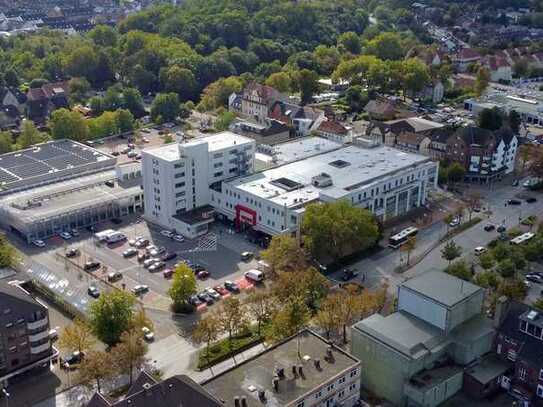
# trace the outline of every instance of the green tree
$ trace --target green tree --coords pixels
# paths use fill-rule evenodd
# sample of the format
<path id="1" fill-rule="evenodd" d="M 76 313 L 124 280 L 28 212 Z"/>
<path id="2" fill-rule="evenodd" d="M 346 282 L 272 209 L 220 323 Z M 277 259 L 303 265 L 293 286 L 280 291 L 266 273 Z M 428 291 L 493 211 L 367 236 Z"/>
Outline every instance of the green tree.
<path id="1" fill-rule="evenodd" d="M 508 258 L 510 258 L 511 254 L 509 245 L 507 245 L 503 242 L 499 242 L 492 250 L 492 254 L 496 261 L 500 262 Z"/>
<path id="2" fill-rule="evenodd" d="M 514 276 L 516 272 L 516 270 L 515 263 L 510 259 L 504 259 L 498 263 L 497 270 L 502 277 L 505 278 L 510 278 Z"/>
<path id="3" fill-rule="evenodd" d="M 450 165 L 447 170 L 447 176 L 448 182 L 454 185 L 454 184 L 462 182 L 464 178 L 466 171 L 464 167 L 460 164 L 455 162 Z"/>
<path id="4" fill-rule="evenodd" d="M 134 117 L 138 118 L 145 115 L 145 110 L 143 100 L 141 94 L 137 89 L 133 88 L 123 88 L 122 99 L 123 100 L 122 107 L 130 111 Z"/>
<path id="5" fill-rule="evenodd" d="M 37 129 L 32 121 L 25 119 L 22 124 L 22 129 L 21 133 L 17 139 L 17 148 L 20 149 L 28 148 L 32 145 L 45 141 L 46 137 L 41 133 Z"/>
<path id="6" fill-rule="evenodd" d="M 536 300 L 536 301 L 532 303 L 532 307 L 533 307 L 540 311 L 540 312 L 543 311 L 543 297 L 541 297 Z"/>
<path id="7" fill-rule="evenodd" d="M 311 102 L 313 96 L 318 90 L 318 80 L 319 78 L 317 73 L 313 71 L 307 69 L 303 69 L 294 74 L 294 81 L 298 90 L 300 91 L 301 100 L 302 106 L 310 102 Z"/>
<path id="8" fill-rule="evenodd" d="M 309 309 L 303 298 L 297 297 L 292 298 L 279 309 L 273 316 L 269 330 L 269 339 L 273 341 L 278 341 L 284 338 L 292 335 L 300 331 L 309 321 L 311 314 Z"/>
<path id="9" fill-rule="evenodd" d="M 74 102 L 78 103 L 82 103 L 86 98 L 87 93 L 90 91 L 91 87 L 88 81 L 84 78 L 72 78 L 69 82 L 69 91 L 70 97 Z"/>
<path id="10" fill-rule="evenodd" d="M 404 89 L 414 95 L 418 94 L 429 83 L 430 79 L 430 74 L 428 68 L 422 61 L 417 58 L 412 58 L 407 60 L 403 62 L 402 73 L 403 77 Z"/>
<path id="11" fill-rule="evenodd" d="M 89 311 L 89 323 L 95 335 L 106 344 L 111 346 L 117 344 L 121 338 L 121 334 L 129 328 L 133 317 L 133 307 L 135 304 L 135 298 L 132 294 L 125 291 L 113 290 L 102 294 L 98 299 L 90 304 Z"/>
<path id="12" fill-rule="evenodd" d="M 192 99 L 196 96 L 197 82 L 195 77 L 191 70 L 176 65 L 172 65 L 171 67 L 161 69 L 159 76 L 163 91 L 171 93 L 173 92 L 178 94 L 180 102 Z"/>
<path id="13" fill-rule="evenodd" d="M 378 35 L 374 38 L 368 42 L 367 47 L 368 51 L 372 54 L 377 56 L 380 60 L 397 60 L 401 59 L 404 55 L 404 48 L 401 43 L 400 37 L 397 33 L 389 32 L 385 32 Z"/>
<path id="14" fill-rule="evenodd" d="M 441 254 L 444 259 L 448 261 L 450 265 L 453 260 L 461 256 L 462 250 L 462 248 L 456 244 L 453 240 L 449 240 L 444 246 L 441 250 Z"/>
<path id="15" fill-rule="evenodd" d="M 270 292 L 254 291 L 246 298 L 245 305 L 249 317 L 257 322 L 257 333 L 260 337 L 262 324 L 269 322 L 276 308 L 276 304 L 275 303 L 276 299 Z"/>
<path id="16" fill-rule="evenodd" d="M 369 97 L 367 93 L 363 89 L 361 85 L 355 85 L 348 88 L 345 94 L 345 101 L 349 106 L 350 111 L 355 113 L 360 112 L 369 101 Z"/>
<path id="17" fill-rule="evenodd" d="M 485 67 L 480 67 L 477 71 L 476 75 L 475 84 L 475 92 L 477 96 L 481 96 L 487 88 L 489 84 L 491 78 L 489 70 Z"/>
<path id="18" fill-rule="evenodd" d="M 98 393 L 101 393 L 101 381 L 113 377 L 114 374 L 113 359 L 110 353 L 102 351 L 91 351 L 85 355 L 85 357 L 79 367 L 78 372 L 79 381 L 87 385 L 92 385 L 95 381 Z"/>
<path id="19" fill-rule="evenodd" d="M 89 135 L 89 128 L 84 118 L 80 113 L 62 108 L 54 111 L 51 116 L 49 123 L 49 127 L 51 128 L 51 134 L 54 139 L 72 139 L 78 141 L 84 141 L 88 139 Z"/>
<path id="20" fill-rule="evenodd" d="M 0 154 L 11 152 L 13 148 L 13 139 L 10 132 L 6 131 L 2 132 L 0 130 Z"/>
<path id="21" fill-rule="evenodd" d="M 361 54 L 362 46 L 360 38 L 355 32 L 344 32 L 339 36 L 337 41 L 338 45 L 338 48 L 342 49 L 353 54 Z"/>
<path id="22" fill-rule="evenodd" d="M 120 109 L 115 112 L 116 116 L 116 120 L 118 129 L 121 133 L 131 131 L 134 129 L 134 117 L 130 111 L 124 109 Z"/>
<path id="23" fill-rule="evenodd" d="M 479 127 L 490 130 L 496 130 L 502 127 L 503 123 L 503 116 L 501 112 L 496 106 L 492 108 L 487 108 L 482 110 L 479 115 L 478 119 L 478 123 Z"/>
<path id="24" fill-rule="evenodd" d="M 475 284 L 484 288 L 489 289 L 496 290 L 500 283 L 500 279 L 498 275 L 493 271 L 485 270 L 485 271 L 478 273 L 474 276 L 474 280 L 473 280 Z"/>
<path id="25" fill-rule="evenodd" d="M 292 87 L 292 80 L 290 74 L 287 72 L 277 72 L 273 73 L 266 79 L 265 84 L 274 88 L 280 92 L 287 93 L 291 91 Z"/>
<path id="26" fill-rule="evenodd" d="M 211 314 L 199 320 L 195 328 L 192 332 L 192 338 L 194 342 L 198 344 L 202 343 L 206 343 L 206 357 L 209 361 L 211 354 L 210 349 L 211 343 L 217 339 L 220 333 L 220 327 L 218 318 L 215 315 Z"/>
<path id="27" fill-rule="evenodd" d="M 466 281 L 470 281 L 472 276 L 470 269 L 464 260 L 460 260 L 453 263 L 449 264 L 445 270 L 445 272 Z"/>
<path id="28" fill-rule="evenodd" d="M 96 344 L 96 339 L 92 334 L 90 326 L 85 321 L 76 318 L 70 325 L 68 325 L 60 332 L 58 345 L 62 349 L 71 352 L 77 351 L 82 352 L 86 352 L 92 348 Z"/>
<path id="29" fill-rule="evenodd" d="M 115 29 L 111 27 L 104 25 L 98 25 L 92 29 L 87 35 L 97 46 L 102 47 L 114 47 L 117 42 L 117 33 Z"/>
<path id="30" fill-rule="evenodd" d="M 527 292 L 527 288 L 522 279 L 513 277 L 515 278 L 502 279 L 498 288 L 497 294 L 501 296 L 503 295 L 507 297 L 518 301 L 522 301 L 526 296 Z"/>
<path id="31" fill-rule="evenodd" d="M 482 254 L 479 258 L 479 263 L 481 267 L 485 270 L 490 270 L 494 267 L 495 263 L 494 257 L 493 257 L 492 253 L 488 252 Z"/>
<path id="32" fill-rule="evenodd" d="M 114 366 L 119 374 L 129 374 L 129 384 L 132 384 L 134 371 L 143 366 L 146 360 L 145 356 L 147 352 L 147 346 L 143 340 L 143 338 L 141 330 L 130 329 L 127 331 L 122 332 L 118 341 L 111 351 L 113 358 Z"/>
<path id="33" fill-rule="evenodd" d="M 233 336 L 246 328 L 249 322 L 247 318 L 246 309 L 242 302 L 237 297 L 228 297 L 223 302 L 217 314 L 218 321 L 223 331 L 228 334 L 229 347 L 231 347 Z"/>
<path id="34" fill-rule="evenodd" d="M 269 264 L 271 274 L 285 271 L 298 271 L 307 268 L 307 256 L 300 247 L 296 239 L 291 236 L 286 234 L 273 236 L 268 248 L 261 252 L 261 257 Z"/>
<path id="35" fill-rule="evenodd" d="M 410 260 L 411 254 L 414 250 L 416 247 L 416 238 L 411 238 L 400 247 L 400 251 L 401 250 L 407 253 L 407 259 L 406 263 L 409 267 L 410 263 Z"/>
<path id="36" fill-rule="evenodd" d="M 509 113 L 508 118 L 509 127 L 510 127 L 514 134 L 519 134 L 520 128 L 522 121 L 520 114 L 515 110 L 511 110 Z"/>
<path id="37" fill-rule="evenodd" d="M 98 55 L 92 46 L 83 44 L 74 48 L 66 57 L 64 61 L 64 67 L 66 72 L 73 77 L 84 77 L 91 83 L 95 83 L 97 69 L 99 61 L 98 60 Z"/>
<path id="38" fill-rule="evenodd" d="M 370 212 L 364 209 L 352 206 L 348 201 L 342 200 L 331 203 L 307 205 L 302 224 L 303 238 L 306 246 L 313 256 L 319 259 L 337 260 L 349 254 L 367 249 L 375 245 L 379 237 L 379 229 L 374 217 Z"/>
<path id="39" fill-rule="evenodd" d="M 214 124 L 214 128 L 218 131 L 223 131 L 228 129 L 230 125 L 235 119 L 236 115 L 232 112 L 226 110 L 219 114 L 219 115 L 217 119 Z"/>
<path id="40" fill-rule="evenodd" d="M 167 122 L 174 121 L 179 114 L 180 109 L 180 105 L 178 95 L 175 93 L 169 93 L 165 94 L 163 93 L 157 95 L 154 100 L 151 107 L 151 118 L 154 122 L 161 123 Z"/>
<path id="41" fill-rule="evenodd" d="M 201 100 L 197 107 L 198 111 L 210 111 L 222 107 L 227 107 L 229 96 L 233 93 L 239 93 L 243 88 L 243 80 L 238 77 L 232 76 L 230 77 L 220 79 L 212 83 L 205 88 L 202 95 Z"/>
<path id="42" fill-rule="evenodd" d="M 174 309 L 183 309 L 183 307 L 187 307 L 188 301 L 191 296 L 196 293 L 196 279 L 192 270 L 184 263 L 180 263 L 176 268 L 173 275 L 172 283 L 168 292 L 172 300 Z"/>

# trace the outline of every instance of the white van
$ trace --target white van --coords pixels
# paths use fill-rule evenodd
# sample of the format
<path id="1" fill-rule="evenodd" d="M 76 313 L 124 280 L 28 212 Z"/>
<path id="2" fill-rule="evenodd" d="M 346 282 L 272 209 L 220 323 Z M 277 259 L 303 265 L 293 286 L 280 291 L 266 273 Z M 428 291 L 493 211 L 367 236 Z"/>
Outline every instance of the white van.
<path id="1" fill-rule="evenodd" d="M 127 239 L 127 236 L 123 233 L 120 232 L 116 232 L 107 236 L 106 241 L 109 243 L 114 243 L 122 241 Z"/>
<path id="2" fill-rule="evenodd" d="M 246 278 L 256 282 L 260 282 L 264 280 L 265 277 L 263 272 L 255 269 L 252 269 L 248 271 L 244 273 L 244 274 Z"/>
<path id="3" fill-rule="evenodd" d="M 102 242 L 107 241 L 108 237 L 113 234 L 118 233 L 114 230 L 112 229 L 108 229 L 94 234 L 94 236 L 98 241 Z"/>
<path id="4" fill-rule="evenodd" d="M 486 252 L 486 248 L 481 246 L 477 247 L 474 250 L 475 255 L 478 256 Z"/>

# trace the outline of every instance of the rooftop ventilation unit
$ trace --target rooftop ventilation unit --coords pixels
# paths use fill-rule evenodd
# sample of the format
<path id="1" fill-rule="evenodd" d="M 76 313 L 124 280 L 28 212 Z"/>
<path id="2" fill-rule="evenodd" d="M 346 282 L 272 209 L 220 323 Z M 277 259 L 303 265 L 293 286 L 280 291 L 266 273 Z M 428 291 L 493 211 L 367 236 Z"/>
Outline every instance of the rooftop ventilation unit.
<path id="1" fill-rule="evenodd" d="M 316 176 L 312 177 L 311 182 L 312 185 L 316 187 L 322 188 L 327 187 L 333 185 L 332 177 L 328 174 L 324 172 Z"/>

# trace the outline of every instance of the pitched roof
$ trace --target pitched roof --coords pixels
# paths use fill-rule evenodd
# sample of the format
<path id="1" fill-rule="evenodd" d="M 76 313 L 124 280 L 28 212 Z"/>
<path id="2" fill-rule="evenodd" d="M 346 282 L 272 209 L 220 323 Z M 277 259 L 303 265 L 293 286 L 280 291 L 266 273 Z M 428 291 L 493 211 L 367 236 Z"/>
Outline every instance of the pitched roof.
<path id="1" fill-rule="evenodd" d="M 456 135 L 460 136 L 464 140 L 467 145 L 472 146 L 478 145 L 479 146 L 487 146 L 489 142 L 494 141 L 494 133 L 489 130 L 474 126 L 469 126 L 465 127 L 461 127 L 456 131 Z"/>
<path id="2" fill-rule="evenodd" d="M 99 395 L 94 395 L 86 406 L 89 407 L 172 407 L 187 406 L 210 407 L 223 407 L 222 403 L 211 395 L 201 386 L 185 375 L 180 375 L 171 377 L 159 382 L 149 383 L 150 376 L 146 373 L 142 372 L 130 389 L 128 394 L 122 399 L 112 402 Z"/>
<path id="3" fill-rule="evenodd" d="M 370 100 L 366 105 L 364 109 L 366 112 L 376 114 L 393 114 L 395 113 L 395 109 L 392 103 L 389 101 L 384 102 L 375 100 Z"/>
<path id="4" fill-rule="evenodd" d="M 340 123 L 334 120 L 327 120 L 322 122 L 319 126 L 317 130 L 320 131 L 334 134 L 345 135 L 348 133 L 348 129 Z"/>
<path id="5" fill-rule="evenodd" d="M 460 59 L 464 60 L 469 59 L 473 59 L 480 58 L 480 54 L 478 53 L 474 50 L 470 48 L 463 48 L 455 55 L 456 59 Z"/>

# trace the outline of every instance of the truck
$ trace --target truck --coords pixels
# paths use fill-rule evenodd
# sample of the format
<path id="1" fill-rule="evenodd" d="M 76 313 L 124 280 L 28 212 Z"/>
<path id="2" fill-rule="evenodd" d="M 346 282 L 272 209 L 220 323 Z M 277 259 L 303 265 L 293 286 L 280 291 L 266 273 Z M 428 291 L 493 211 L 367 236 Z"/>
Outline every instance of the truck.
<path id="1" fill-rule="evenodd" d="M 94 238 L 98 240 L 99 242 L 103 242 L 107 241 L 108 237 L 113 234 L 118 232 L 112 229 L 108 229 L 103 231 L 102 231 L 94 234 Z"/>

